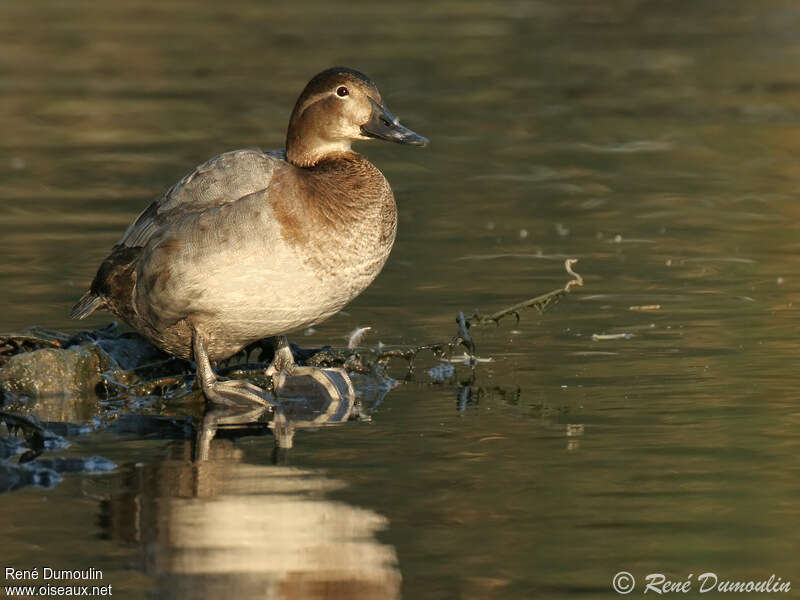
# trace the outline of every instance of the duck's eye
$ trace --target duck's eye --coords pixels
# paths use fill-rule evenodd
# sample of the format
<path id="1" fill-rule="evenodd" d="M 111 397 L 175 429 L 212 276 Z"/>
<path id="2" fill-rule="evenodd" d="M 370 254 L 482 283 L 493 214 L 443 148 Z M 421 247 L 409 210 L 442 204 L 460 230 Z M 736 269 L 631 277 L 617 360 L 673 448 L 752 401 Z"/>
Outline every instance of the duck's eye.
<path id="1" fill-rule="evenodd" d="M 347 88 L 344 86 L 340 86 L 336 91 L 337 95 L 340 97 L 344 97 L 348 96 L 349 92 Z"/>

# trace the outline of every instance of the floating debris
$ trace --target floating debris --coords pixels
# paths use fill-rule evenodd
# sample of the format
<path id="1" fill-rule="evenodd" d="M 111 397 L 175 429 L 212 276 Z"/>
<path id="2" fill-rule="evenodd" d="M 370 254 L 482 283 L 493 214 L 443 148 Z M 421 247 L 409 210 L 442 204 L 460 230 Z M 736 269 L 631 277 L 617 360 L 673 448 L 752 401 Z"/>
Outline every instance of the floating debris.
<path id="1" fill-rule="evenodd" d="M 709 263 L 713 262 L 718 263 L 727 263 L 750 264 L 757 264 L 758 261 L 749 258 L 733 257 L 715 257 L 704 257 L 688 258 L 680 260 L 682 264 L 689 263 Z"/>
<path id="2" fill-rule="evenodd" d="M 573 437 L 580 436 L 584 434 L 585 428 L 583 424 L 566 424 L 566 437 Z"/>
<path id="3" fill-rule="evenodd" d="M 630 333 L 620 333 L 616 334 L 592 334 L 592 341 L 601 341 L 623 339 L 630 339 L 635 336 Z"/>
<path id="4" fill-rule="evenodd" d="M 492 357 L 487 358 L 483 358 L 471 355 L 464 353 L 460 354 L 462 355 L 452 356 L 447 359 L 448 362 L 454 364 L 462 364 L 466 365 L 473 366 L 478 363 L 486 363 L 495 361 Z"/>
<path id="5" fill-rule="evenodd" d="M 368 326 L 368 327 L 357 328 L 351 332 L 348 336 L 348 341 L 347 348 L 352 349 L 356 348 L 361 342 L 366 333 L 372 330 L 372 328 Z"/>
<path id="6" fill-rule="evenodd" d="M 467 255 L 456 258 L 455 261 L 482 261 L 504 259 L 529 259 L 560 260 L 565 260 L 568 256 L 561 254 L 545 254 L 540 251 L 533 253 L 503 253 L 489 254 Z"/>
<path id="7" fill-rule="evenodd" d="M 635 311 L 655 311 L 661 309 L 661 305 L 657 304 L 652 304 L 650 305 L 640 305 L 630 306 L 628 310 Z"/>
<path id="8" fill-rule="evenodd" d="M 625 244 L 646 243 L 651 244 L 656 242 L 653 240 L 642 238 L 625 238 L 620 234 L 616 234 L 613 239 L 608 240 L 608 243 L 621 244 Z"/>
<path id="9" fill-rule="evenodd" d="M 489 441 L 504 440 L 508 439 L 508 437 L 503 435 L 497 434 L 493 434 L 495 435 L 490 435 L 482 437 L 478 439 L 478 443 L 483 443 Z"/>

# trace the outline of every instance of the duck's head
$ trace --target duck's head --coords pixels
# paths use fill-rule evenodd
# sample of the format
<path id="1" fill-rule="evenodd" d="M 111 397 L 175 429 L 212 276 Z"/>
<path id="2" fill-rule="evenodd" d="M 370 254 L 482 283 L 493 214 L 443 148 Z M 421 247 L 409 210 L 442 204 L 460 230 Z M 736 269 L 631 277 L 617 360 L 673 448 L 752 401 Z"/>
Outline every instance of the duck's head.
<path id="1" fill-rule="evenodd" d="M 290 119 L 286 144 L 287 159 L 296 166 L 311 167 L 327 157 L 350 151 L 352 141 L 376 138 L 409 145 L 426 146 L 428 140 L 400 124 L 384 105 L 380 94 L 374 83 L 366 76 L 358 71 L 344 67 L 334 67 L 318 74 L 308 83 L 298 99 Z"/>

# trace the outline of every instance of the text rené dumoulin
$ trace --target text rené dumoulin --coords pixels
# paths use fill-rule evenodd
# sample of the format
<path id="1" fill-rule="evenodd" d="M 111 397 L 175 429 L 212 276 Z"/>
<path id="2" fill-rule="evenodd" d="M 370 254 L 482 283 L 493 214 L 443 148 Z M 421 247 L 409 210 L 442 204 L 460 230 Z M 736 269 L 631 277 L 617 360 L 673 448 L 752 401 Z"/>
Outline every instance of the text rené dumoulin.
<path id="1" fill-rule="evenodd" d="M 86 569 L 70 570 L 56 569 L 49 567 L 45 567 L 29 569 L 17 569 L 13 567 L 5 567 L 5 577 L 6 581 L 29 581 L 33 580 L 54 581 L 71 580 L 90 581 L 103 580 L 103 571 L 93 568 Z"/>

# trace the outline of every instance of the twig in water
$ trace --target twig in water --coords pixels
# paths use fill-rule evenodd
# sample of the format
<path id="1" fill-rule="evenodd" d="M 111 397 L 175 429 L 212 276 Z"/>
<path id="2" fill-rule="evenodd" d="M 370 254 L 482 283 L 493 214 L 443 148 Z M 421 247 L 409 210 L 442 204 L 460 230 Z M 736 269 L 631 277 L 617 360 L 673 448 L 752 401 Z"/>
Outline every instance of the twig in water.
<path id="1" fill-rule="evenodd" d="M 573 279 L 567 282 L 563 287 L 519 303 L 486 316 L 481 315 L 477 312 L 466 321 L 470 324 L 483 325 L 491 323 L 497 325 L 505 316 L 514 315 L 518 323 L 520 318 L 519 314 L 521 310 L 528 308 L 534 308 L 541 314 L 554 303 L 566 294 L 570 292 L 573 286 L 583 286 L 583 278 L 572 269 L 572 266 L 579 261 L 576 259 L 566 259 L 564 265 L 566 271 Z"/>

